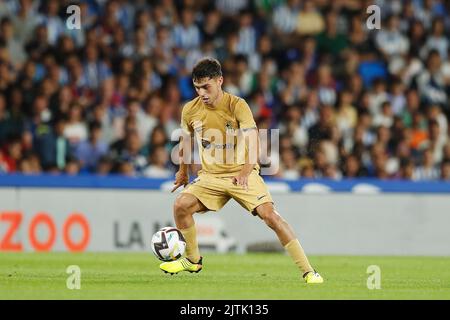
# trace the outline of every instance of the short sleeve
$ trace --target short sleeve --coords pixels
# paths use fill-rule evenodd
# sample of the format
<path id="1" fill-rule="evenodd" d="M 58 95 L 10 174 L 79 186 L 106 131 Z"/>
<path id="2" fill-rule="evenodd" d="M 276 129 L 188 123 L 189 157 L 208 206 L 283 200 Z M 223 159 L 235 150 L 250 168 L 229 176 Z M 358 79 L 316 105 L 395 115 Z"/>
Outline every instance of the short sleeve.
<path id="1" fill-rule="evenodd" d="M 235 115 L 239 125 L 240 130 L 241 129 L 245 129 L 256 128 L 256 124 L 249 106 L 248 105 L 243 99 L 238 99 L 240 100 L 236 103 L 235 110 Z"/>

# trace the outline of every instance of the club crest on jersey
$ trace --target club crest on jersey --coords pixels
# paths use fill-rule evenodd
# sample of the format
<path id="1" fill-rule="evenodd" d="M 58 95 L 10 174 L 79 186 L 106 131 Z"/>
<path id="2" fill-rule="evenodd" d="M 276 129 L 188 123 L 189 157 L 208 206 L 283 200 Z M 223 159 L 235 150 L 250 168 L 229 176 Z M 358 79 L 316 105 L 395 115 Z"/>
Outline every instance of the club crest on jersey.
<path id="1" fill-rule="evenodd" d="M 226 133 L 229 134 L 234 134 L 235 132 L 235 130 L 232 125 L 230 121 L 227 121 L 226 126 L 225 124 Z"/>

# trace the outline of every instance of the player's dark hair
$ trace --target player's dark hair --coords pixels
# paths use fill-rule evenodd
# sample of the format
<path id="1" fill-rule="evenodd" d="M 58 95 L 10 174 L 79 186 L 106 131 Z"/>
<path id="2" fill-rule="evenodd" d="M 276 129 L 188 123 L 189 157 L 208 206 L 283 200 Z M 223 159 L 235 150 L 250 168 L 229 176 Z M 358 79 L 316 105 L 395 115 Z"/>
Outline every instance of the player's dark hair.
<path id="1" fill-rule="evenodd" d="M 222 76 L 222 72 L 221 67 L 219 61 L 213 58 L 204 58 L 196 63 L 193 69 L 192 73 L 192 77 L 194 81 L 199 80 L 205 78 L 214 78 Z"/>

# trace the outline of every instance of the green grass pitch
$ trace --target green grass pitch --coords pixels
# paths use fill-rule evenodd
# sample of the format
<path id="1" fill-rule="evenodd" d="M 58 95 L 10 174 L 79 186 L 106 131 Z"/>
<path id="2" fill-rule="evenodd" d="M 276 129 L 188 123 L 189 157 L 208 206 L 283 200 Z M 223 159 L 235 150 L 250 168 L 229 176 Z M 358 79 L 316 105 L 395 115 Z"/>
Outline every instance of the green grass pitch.
<path id="1" fill-rule="evenodd" d="M 0 299 L 171 299 L 175 300 L 220 299 L 267 299 L 271 300 L 282 299 L 294 300 L 301 299 L 450 299 L 450 257 L 389 257 L 355 256 L 310 256 L 311 262 L 324 277 L 326 283 L 319 285 L 306 285 L 300 277 L 300 273 L 287 255 L 281 254 L 204 254 L 204 268 L 199 274 L 182 273 L 172 276 L 161 272 L 158 267 L 159 261 L 150 253 L 0 253 Z M 77 290 L 69 290 L 65 284 L 69 275 L 65 271 L 69 265 L 78 265 L 81 270 L 81 288 Z M 368 290 L 367 285 L 368 274 L 367 267 L 371 265 L 378 265 L 381 270 L 381 289 Z"/>

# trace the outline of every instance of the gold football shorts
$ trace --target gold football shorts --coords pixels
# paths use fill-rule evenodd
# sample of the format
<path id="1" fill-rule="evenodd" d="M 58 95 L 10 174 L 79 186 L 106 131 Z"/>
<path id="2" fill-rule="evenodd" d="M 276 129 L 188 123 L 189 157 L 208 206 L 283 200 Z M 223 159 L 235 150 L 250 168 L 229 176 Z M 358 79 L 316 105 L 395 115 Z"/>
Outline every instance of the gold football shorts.
<path id="1" fill-rule="evenodd" d="M 252 171 L 248 178 L 248 191 L 245 190 L 243 186 L 233 184 L 232 177 L 218 177 L 208 173 L 202 173 L 185 188 L 182 192 L 192 194 L 206 207 L 211 211 L 218 211 L 232 198 L 237 201 L 240 205 L 251 213 L 256 216 L 255 208 L 264 203 L 270 202 L 273 203 L 273 200 L 263 179 L 256 171 Z"/>

